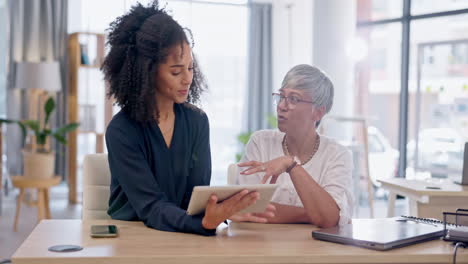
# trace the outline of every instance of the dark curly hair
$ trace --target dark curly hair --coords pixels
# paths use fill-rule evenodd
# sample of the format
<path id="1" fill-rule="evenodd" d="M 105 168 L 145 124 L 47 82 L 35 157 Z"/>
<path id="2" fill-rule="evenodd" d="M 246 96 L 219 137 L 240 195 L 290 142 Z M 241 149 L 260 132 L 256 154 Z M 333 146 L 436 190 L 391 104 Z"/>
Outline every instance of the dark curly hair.
<path id="1" fill-rule="evenodd" d="M 193 41 L 189 41 L 186 32 L 192 37 L 190 30 L 182 28 L 163 8 L 159 8 L 159 4 L 156 0 L 146 7 L 139 3 L 132 7 L 129 12 L 118 18 L 110 24 L 107 45 L 111 48 L 101 67 L 106 80 L 110 83 L 109 97 L 114 96 L 118 105 L 130 114 L 131 118 L 141 122 L 157 121 L 159 117 L 159 112 L 156 100 L 157 89 L 155 81 L 158 66 L 166 61 L 170 49 L 176 45 L 183 47 L 184 42 L 193 46 Z M 198 103 L 201 93 L 207 89 L 205 80 L 194 57 L 193 66 L 193 78 L 188 97 L 188 103 Z"/>

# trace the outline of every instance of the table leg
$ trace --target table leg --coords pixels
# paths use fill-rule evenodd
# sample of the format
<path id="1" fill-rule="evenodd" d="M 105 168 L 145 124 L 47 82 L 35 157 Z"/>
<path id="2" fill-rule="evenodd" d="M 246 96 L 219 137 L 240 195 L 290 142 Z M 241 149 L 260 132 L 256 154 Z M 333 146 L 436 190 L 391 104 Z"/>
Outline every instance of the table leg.
<path id="1" fill-rule="evenodd" d="M 49 204 L 49 189 L 44 189 L 44 193 L 45 207 L 46 219 L 51 219 L 51 214 Z"/>
<path id="2" fill-rule="evenodd" d="M 396 194 L 394 192 L 390 191 L 388 195 L 388 200 L 387 217 L 393 217 L 395 214 L 395 208 Z"/>
<path id="3" fill-rule="evenodd" d="M 409 215 L 411 216 L 420 217 L 418 213 L 418 205 L 416 200 L 409 197 L 407 197 L 408 201 L 408 205 Z"/>
<path id="4" fill-rule="evenodd" d="M 20 188 L 20 192 L 17 198 L 17 203 L 15 217 L 14 225 L 14 229 L 15 233 L 17 231 L 17 227 L 18 223 L 20 210 L 22 201 L 23 201 L 24 197 L 24 189 L 22 188 Z"/>
<path id="5" fill-rule="evenodd" d="M 44 194 L 44 190 L 42 189 L 38 189 L 38 222 L 39 222 L 45 218 L 45 207 Z"/>

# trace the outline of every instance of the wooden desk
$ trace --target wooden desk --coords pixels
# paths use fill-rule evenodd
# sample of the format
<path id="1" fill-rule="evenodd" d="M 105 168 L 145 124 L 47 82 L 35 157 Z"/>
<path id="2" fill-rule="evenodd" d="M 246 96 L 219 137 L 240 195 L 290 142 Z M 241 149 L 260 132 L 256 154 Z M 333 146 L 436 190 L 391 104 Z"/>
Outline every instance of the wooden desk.
<path id="1" fill-rule="evenodd" d="M 389 197 L 387 216 L 390 217 L 394 216 L 394 211 L 396 195 L 401 195 L 407 197 L 409 202 L 409 215 L 427 218 L 435 218 L 443 221 L 443 216 L 442 212 L 447 211 L 454 211 L 459 208 L 468 208 L 468 186 L 464 186 L 445 181 L 439 183 L 430 181 L 410 180 L 399 178 L 391 178 L 393 179 L 377 180 L 382 183 L 382 187 L 390 192 Z M 437 187 L 441 189 L 429 189 L 426 187 Z"/>
<path id="2" fill-rule="evenodd" d="M 155 263 L 238 263 L 246 264 L 255 263 L 451 263 L 453 247 L 450 243 L 438 240 L 418 244 L 389 251 L 383 252 L 315 240 L 311 236 L 311 231 L 317 228 L 310 225 L 280 225 L 270 224 L 232 223 L 228 228 L 225 224 L 219 227 L 217 237 L 206 237 L 190 234 L 163 232 L 147 228 L 140 222 L 128 222 L 112 220 L 95 220 L 82 222 L 81 220 L 43 220 L 34 230 L 15 253 L 12 258 L 14 264 L 42 263 L 57 264 L 84 264 Z M 118 238 L 106 238 L 94 239 L 89 237 L 89 232 L 91 224 L 114 224 L 118 226 L 120 234 Z M 82 251 L 70 253 L 55 253 L 47 251 L 48 247 L 58 244 L 75 244 L 84 247 Z M 459 249 L 457 256 L 457 263 L 468 263 L 468 249 Z"/>

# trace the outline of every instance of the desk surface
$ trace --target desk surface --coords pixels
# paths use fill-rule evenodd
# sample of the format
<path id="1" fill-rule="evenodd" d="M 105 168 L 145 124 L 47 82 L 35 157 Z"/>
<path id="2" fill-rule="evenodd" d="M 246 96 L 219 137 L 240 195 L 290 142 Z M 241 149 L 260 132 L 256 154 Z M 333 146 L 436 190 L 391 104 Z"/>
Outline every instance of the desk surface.
<path id="1" fill-rule="evenodd" d="M 245 264 L 250 263 L 451 263 L 453 247 L 450 243 L 438 240 L 418 244 L 384 252 L 315 240 L 311 236 L 311 231 L 317 228 L 310 225 L 290 225 L 235 223 L 219 226 L 217 237 L 206 237 L 189 234 L 165 232 L 154 230 L 146 227 L 140 222 L 127 222 L 112 220 L 95 220 L 91 221 L 71 220 L 43 220 L 34 230 L 15 253 L 12 259 L 14 264 L 28 263 L 72 263 L 76 264 L 85 263 L 235 263 Z M 103 238 L 97 239 L 89 237 L 89 232 L 91 224 L 114 224 L 118 226 L 120 235 L 118 238 Z M 84 247 L 82 251 L 70 253 L 57 253 L 49 252 L 46 248 L 58 244 L 75 244 Z M 468 263 L 468 250 L 460 248 L 457 259 L 457 263 Z"/>
<path id="2" fill-rule="evenodd" d="M 437 182 L 437 181 L 408 180 L 403 178 L 392 178 L 379 180 L 384 188 L 394 188 L 411 193 L 419 195 L 438 196 L 457 196 L 468 197 L 468 186 L 464 186 L 446 181 Z M 441 189 L 432 189 L 426 187 L 437 187 Z"/>

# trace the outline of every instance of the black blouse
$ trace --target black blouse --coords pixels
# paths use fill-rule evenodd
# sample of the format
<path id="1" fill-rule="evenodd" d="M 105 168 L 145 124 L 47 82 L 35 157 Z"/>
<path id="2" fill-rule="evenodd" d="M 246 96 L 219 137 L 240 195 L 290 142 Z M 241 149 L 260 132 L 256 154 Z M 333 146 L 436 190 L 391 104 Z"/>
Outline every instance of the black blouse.
<path id="1" fill-rule="evenodd" d="M 208 230 L 203 228 L 201 222 L 204 214 L 193 216 L 185 214 L 187 209 L 193 187 L 200 185 L 209 185 L 211 176 L 211 160 L 209 140 L 209 125 L 207 116 L 203 111 L 189 104 L 174 104 L 175 119 L 174 130 L 170 147 L 168 148 L 157 123 L 141 123 L 131 119 L 128 113 L 124 110 L 115 115 L 108 127 L 106 133 L 106 140 L 111 177 L 110 196 L 108 214 L 114 219 L 132 221 L 143 221 L 146 226 L 165 231 L 186 232 L 208 235 L 214 235 L 216 230 Z"/>

